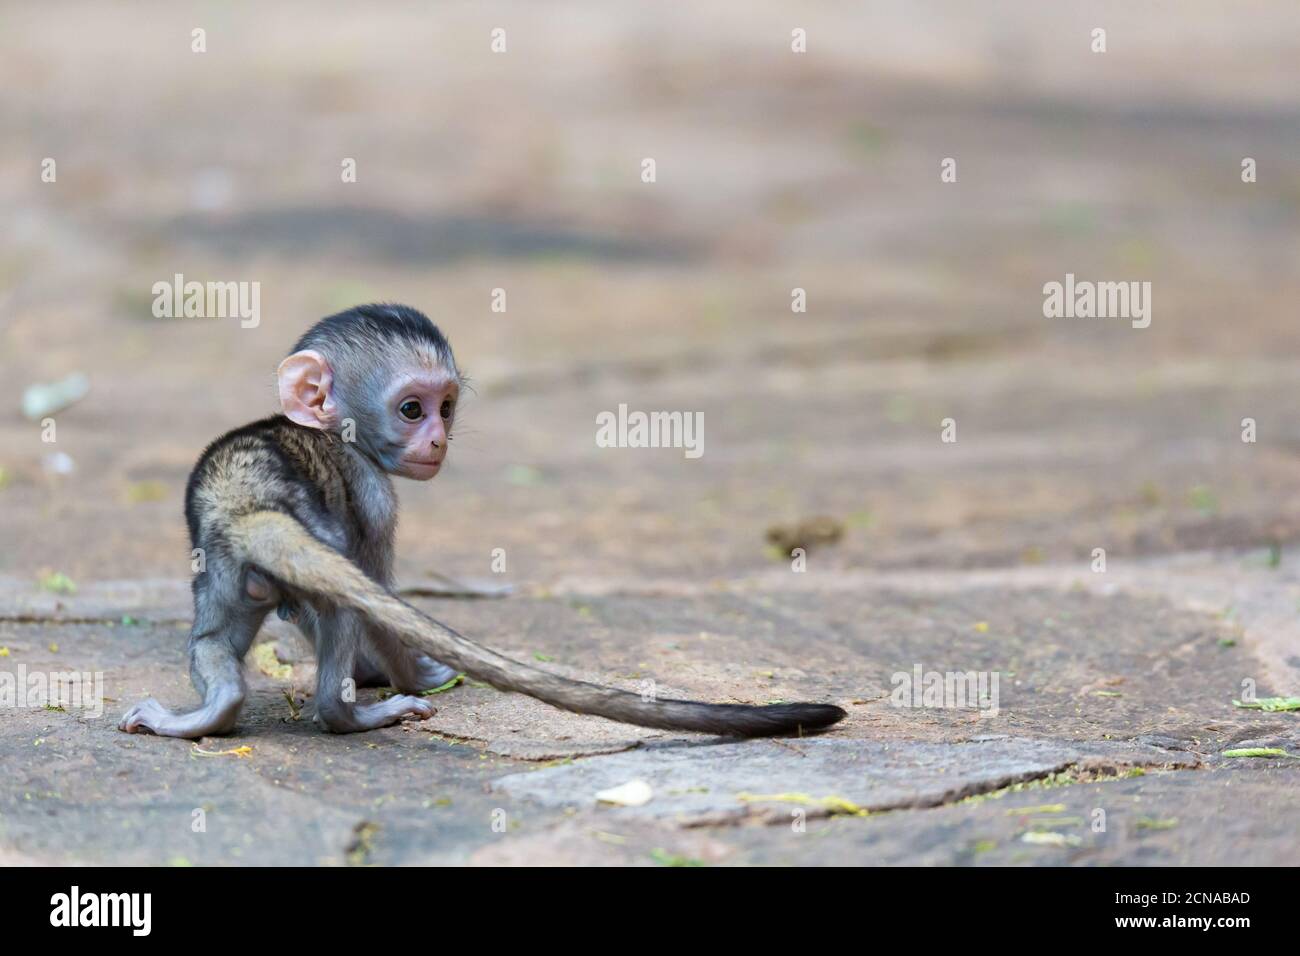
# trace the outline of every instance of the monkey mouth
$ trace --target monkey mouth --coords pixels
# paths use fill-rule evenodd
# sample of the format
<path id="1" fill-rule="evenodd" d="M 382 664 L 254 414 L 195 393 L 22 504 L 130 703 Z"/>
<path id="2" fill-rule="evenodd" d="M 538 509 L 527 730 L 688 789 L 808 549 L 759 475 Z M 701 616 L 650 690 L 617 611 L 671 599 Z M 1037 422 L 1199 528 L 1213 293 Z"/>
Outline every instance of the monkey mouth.
<path id="1" fill-rule="evenodd" d="M 440 467 L 442 462 L 439 460 L 424 460 L 407 458 L 402 460 L 407 466 L 418 469 L 422 469 L 432 471 L 437 471 Z"/>

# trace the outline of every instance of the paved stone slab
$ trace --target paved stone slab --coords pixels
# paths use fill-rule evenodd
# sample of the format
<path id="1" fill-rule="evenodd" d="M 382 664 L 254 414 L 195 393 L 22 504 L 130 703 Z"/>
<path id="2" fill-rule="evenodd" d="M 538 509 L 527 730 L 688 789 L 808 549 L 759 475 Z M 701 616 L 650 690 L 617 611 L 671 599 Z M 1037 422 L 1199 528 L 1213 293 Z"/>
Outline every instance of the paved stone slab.
<path id="1" fill-rule="evenodd" d="M 648 804 L 617 809 L 617 817 L 649 817 L 671 820 L 685 826 L 755 819 L 767 821 L 789 820 L 791 807 L 803 807 L 810 817 L 856 809 L 875 811 L 934 806 L 1077 767 L 1081 772 L 1117 771 L 1133 767 L 1184 768 L 1197 766 L 1196 757 L 1145 745 L 1110 742 L 1079 743 L 1056 740 L 1001 737 L 958 744 L 896 743 L 826 739 L 710 745 L 651 745 L 634 752 L 506 776 L 493 782 L 493 789 L 514 797 L 525 797 L 546 806 L 589 808 L 598 807 L 597 793 L 638 779 L 647 782 L 655 794 Z"/>
<path id="2" fill-rule="evenodd" d="M 1300 769 L 1283 762 L 1238 762 L 1211 770 L 1152 772 L 1091 783 L 1038 780 L 935 808 L 807 819 L 801 826 L 791 811 L 770 826 L 682 827 L 669 820 L 629 814 L 620 807 L 578 811 L 556 822 L 527 827 L 510 840 L 486 844 L 471 856 L 472 864 L 497 865 L 542 860 L 554 865 L 838 865 L 982 866 L 986 865 L 1293 866 L 1300 862 Z M 1034 836 L 1026 834 L 1058 834 L 1061 838 Z"/>
<path id="3" fill-rule="evenodd" d="M 192 601 L 188 581 L 180 578 L 75 582 L 73 593 L 55 593 L 41 588 L 38 581 L 0 574 L 0 618 L 16 622 L 40 623 L 46 621 L 70 623 L 83 622 L 117 623 L 124 617 L 149 620 L 155 622 L 189 622 L 192 611 Z"/>
<path id="4" fill-rule="evenodd" d="M 720 836 L 735 849 L 731 859 L 772 864 L 816 859 L 819 863 L 849 865 L 960 865 L 1293 866 L 1300 862 L 1300 769 L 1288 762 L 1234 764 L 1210 770 L 1176 771 L 1066 786 L 1033 786 L 992 799 L 977 799 L 922 812 L 892 813 L 860 820 L 838 817 L 807 827 L 817 846 L 799 846 L 789 826 L 770 828 L 783 838 L 766 840 L 742 827 Z M 1059 833 L 1061 842 L 1027 842 L 1026 833 Z M 1105 831 L 1092 829 L 1104 819 Z"/>
<path id="5" fill-rule="evenodd" d="M 1079 743 L 1089 739 L 1142 737 L 1150 746 L 1133 750 L 1144 760 L 1201 761 L 1237 742 L 1291 740 L 1297 715 L 1237 711 L 1229 703 L 1241 677 L 1256 672 L 1247 646 L 1221 647 L 1224 628 L 1212 618 L 1151 599 L 1042 589 L 762 591 L 512 597 L 501 601 L 419 601 L 455 626 L 548 670 L 635 687 L 646 677 L 675 694 L 713 700 L 830 699 L 849 705 L 854 716 L 830 735 L 814 739 L 722 744 L 704 736 L 660 734 L 564 713 L 526 698 L 469 685 L 435 696 L 435 718 L 363 735 L 334 738 L 293 717 L 286 690 L 300 707 L 308 687 L 250 670 L 250 699 L 234 736 L 201 742 L 207 751 L 252 746 L 249 757 L 198 757 L 185 742 L 118 734 L 113 720 L 130 702 L 149 693 L 175 706 L 193 700 L 183 660 L 187 621 L 162 622 L 144 613 L 137 624 L 0 621 L 1 669 L 103 671 L 107 697 L 105 718 L 21 709 L 0 719 L 0 849 L 7 858 L 59 862 L 218 863 L 465 862 L 485 858 L 542 861 L 564 858 L 550 842 L 573 808 L 486 786 L 504 776 L 596 771 L 608 762 L 702 755 L 680 787 L 709 786 L 708 800 L 725 791 L 694 772 L 726 771 L 729 788 L 761 794 L 788 790 L 882 805 L 947 800 L 1021 774 L 1039 775 L 1078 757 L 1116 762 L 1131 745 Z M 777 859 L 785 850 L 782 826 L 744 846 L 720 831 L 704 843 L 668 839 L 676 820 L 601 809 L 571 833 L 574 845 L 647 859 L 654 850 L 712 861 Z M 884 697 L 890 672 L 919 660 L 928 667 L 1005 668 L 1000 717 L 982 720 L 968 711 L 893 708 Z M 1007 743 L 966 741 L 996 733 L 1057 740 L 1007 752 L 995 772 L 948 759 L 979 746 L 998 754 Z M 584 835 L 622 820 L 640 820 L 646 835 L 622 846 Z M 746 817 L 781 820 L 791 805 L 757 803 L 742 808 Z M 606 781 L 576 790 L 582 798 L 627 780 L 614 763 Z M 759 758 L 778 762 L 770 773 L 735 777 Z M 207 807 L 208 832 L 191 832 L 191 813 Z M 864 786 L 874 766 L 892 770 L 874 792 Z M 566 766 L 535 770 L 536 760 L 571 760 Z M 715 815 L 719 823 L 735 822 L 734 804 Z M 820 760 L 828 778 L 809 776 Z M 843 780 L 861 766 L 861 780 Z"/>
<path id="6" fill-rule="evenodd" d="M 989 733 L 1076 739 L 1128 739 L 1144 733 L 1164 733 L 1195 752 L 1213 752 L 1242 734 L 1259 735 L 1285 726 L 1290 715 L 1243 712 L 1231 706 L 1246 679 L 1254 680 L 1261 696 L 1279 693 L 1232 624 L 1204 611 L 1184 610 L 1168 600 L 1132 594 L 1102 595 L 1056 588 L 963 588 L 957 573 L 947 589 L 857 586 L 833 590 L 791 589 L 688 590 L 656 595 L 629 593 L 548 598 L 524 597 L 495 602 L 422 602 L 423 606 L 462 631 L 536 666 L 637 690 L 642 680 L 654 680 L 663 694 L 723 702 L 763 703 L 774 700 L 823 700 L 845 706 L 850 716 L 831 733 L 837 737 L 958 741 Z M 440 696 L 430 728 L 485 742 L 513 738 L 569 744 L 690 736 L 649 733 L 592 718 L 575 718 L 541 704 L 478 687 Z M 894 674 L 911 673 L 918 664 L 926 671 L 998 672 L 1000 709 L 995 717 L 970 709 L 891 706 Z"/>
<path id="7" fill-rule="evenodd" d="M 523 764 L 504 763 L 474 748 L 392 728 L 344 737 L 322 734 L 308 722 L 289 720 L 286 702 L 275 693 L 258 693 L 235 734 L 196 743 L 117 732 L 112 711 L 101 720 L 70 713 L 26 709 L 4 714 L 0 729 L 0 851 L 35 862 L 77 864 L 344 865 L 350 863 L 462 862 L 476 848 L 501 837 L 492 828 L 492 812 L 501 803 L 483 792 L 487 779 Z M 195 830 L 196 811 L 202 811 L 204 828 Z"/>

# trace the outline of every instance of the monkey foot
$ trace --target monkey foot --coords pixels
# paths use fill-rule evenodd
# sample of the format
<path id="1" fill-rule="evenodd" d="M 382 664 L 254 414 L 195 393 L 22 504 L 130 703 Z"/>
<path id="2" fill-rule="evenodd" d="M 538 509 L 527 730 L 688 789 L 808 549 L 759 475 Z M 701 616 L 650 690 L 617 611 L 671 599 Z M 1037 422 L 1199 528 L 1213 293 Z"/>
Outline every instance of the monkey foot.
<path id="1" fill-rule="evenodd" d="M 124 714 L 119 723 L 119 730 L 129 733 L 156 733 L 155 725 L 163 724 L 174 715 L 160 704 L 153 697 L 137 703 Z"/>
<path id="2" fill-rule="evenodd" d="M 324 729 L 332 733 L 347 733 L 363 731 L 391 725 L 408 716 L 422 720 L 432 716 L 437 711 L 426 699 L 400 694 L 375 703 L 351 705 L 341 712 L 332 713 L 327 716 L 318 711 L 314 719 Z"/>
<path id="3" fill-rule="evenodd" d="M 167 709 L 154 699 L 149 698 L 135 705 L 125 713 L 119 723 L 119 730 L 129 733 L 151 733 L 163 736 L 187 738 L 195 738 L 228 731 L 233 723 L 233 715 L 225 708 L 203 708 L 187 714 L 177 714 Z"/>
<path id="4" fill-rule="evenodd" d="M 460 672 L 446 665 L 440 663 L 426 656 L 421 655 L 418 666 L 416 676 L 418 690 L 429 690 L 442 686 L 457 676 Z"/>
<path id="5" fill-rule="evenodd" d="M 391 678 L 382 668 L 360 657 L 354 667 L 354 675 L 358 687 L 374 687 L 391 686 L 403 693 L 416 694 L 442 686 L 457 676 L 460 672 L 421 654 L 410 660 L 404 660 L 402 669 Z"/>

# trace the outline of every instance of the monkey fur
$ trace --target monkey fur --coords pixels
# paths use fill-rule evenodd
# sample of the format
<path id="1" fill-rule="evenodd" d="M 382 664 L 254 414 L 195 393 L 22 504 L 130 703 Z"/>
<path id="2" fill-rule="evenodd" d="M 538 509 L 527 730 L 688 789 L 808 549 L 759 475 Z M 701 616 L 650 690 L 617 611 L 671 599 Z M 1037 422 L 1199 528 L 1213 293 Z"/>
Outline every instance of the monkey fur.
<path id="1" fill-rule="evenodd" d="M 396 597 L 391 584 L 396 502 L 390 474 L 426 481 L 437 473 L 445 456 L 461 382 L 449 342 L 423 314 L 406 306 L 372 304 L 327 317 L 306 333 L 279 369 L 282 414 L 226 433 L 204 451 L 188 481 L 185 510 L 193 549 L 200 549 L 206 567 L 193 578 L 194 620 L 188 644 L 191 677 L 204 702 L 190 713 L 173 713 L 151 698 L 134 706 L 121 718 L 120 730 L 191 738 L 232 731 L 247 692 L 241 664 L 265 617 L 273 608 L 294 621 L 314 645 L 318 661 L 315 720 L 327 731 L 347 733 L 388 725 L 408 716 L 428 717 L 433 709 L 419 692 L 441 685 L 461 671 L 504 691 L 525 693 L 556 707 L 647 727 L 748 737 L 814 731 L 836 723 L 846 715 L 838 706 L 804 703 L 759 706 L 645 699 L 640 695 L 558 676 L 507 658 L 455 632 Z M 376 703 L 357 703 L 349 687 L 392 685 L 399 693 Z"/>

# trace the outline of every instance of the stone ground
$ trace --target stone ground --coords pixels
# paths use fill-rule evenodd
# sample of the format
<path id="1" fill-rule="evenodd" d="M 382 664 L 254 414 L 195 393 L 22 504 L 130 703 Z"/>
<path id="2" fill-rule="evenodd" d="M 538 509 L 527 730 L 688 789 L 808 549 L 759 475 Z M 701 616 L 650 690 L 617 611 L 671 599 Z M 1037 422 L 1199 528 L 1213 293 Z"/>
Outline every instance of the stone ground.
<path id="1" fill-rule="evenodd" d="M 176 3 L 126 14 L 87 3 L 0 9 L 0 207 L 0 553 L 0 673 L 102 672 L 105 713 L 14 708 L 0 717 L 0 861 L 5 863 L 1276 864 L 1300 863 L 1300 713 L 1239 709 L 1233 699 L 1300 694 L 1300 396 L 1299 271 L 1300 177 L 1295 36 L 1280 2 L 1226 22 L 1211 3 L 1183 3 L 1178 20 L 1119 4 L 1067 12 L 1024 1 L 979 19 L 968 5 L 881 4 L 860 12 L 734 3 L 672 12 L 596 4 L 418 7 L 286 5 L 256 12 Z M 431 485 L 404 486 L 399 571 L 413 601 L 507 653 L 572 676 L 716 701 L 833 700 L 851 716 L 820 737 L 739 743 L 651 732 L 569 715 L 470 683 L 435 696 L 435 717 L 359 736 L 324 737 L 306 720 L 312 668 L 292 632 L 276 623 L 249 661 L 253 695 L 234 736 L 191 743 L 119 734 L 115 717 L 142 695 L 184 704 L 188 550 L 179 510 L 187 468 L 205 441 L 274 407 L 271 372 L 296 335 L 319 314 L 373 298 L 412 302 L 440 321 L 475 383 L 447 473 Z M 1041 287 L 1065 275 L 1153 282 L 1153 324 L 1043 319 Z M 594 416 L 619 406 L 703 411 L 705 455 L 595 447 Z M 150 286 L 174 275 L 261 282 L 263 321 L 153 319 Z M 999 674 L 998 710 L 892 707 L 891 676 L 921 669 Z M 91 397 L 58 415 L 54 446 L 17 412 L 24 387 L 81 370 Z M 802 574 L 767 543 L 768 530 L 822 514 L 843 525 L 840 541 L 811 548 Z M 644 807 L 597 805 L 595 792 L 639 778 L 655 791 Z M 1109 28 L 1110 53 L 1086 52 L 1097 18 Z M 810 53 L 787 53 L 791 26 L 809 29 Z M 491 27 L 508 28 L 510 54 L 486 52 Z M 943 156 L 959 158 L 958 183 L 938 184 Z M 1286 757 L 1224 757 L 1247 747 L 1277 747 Z M 209 53 L 189 53 L 193 26 L 207 26 Z M 1241 156 L 1258 159 L 1259 182 L 1240 183 Z M 358 159 L 359 182 L 339 183 L 341 158 Z M 637 179 L 642 156 L 659 163 L 653 187 Z M 793 286 L 808 289 L 808 313 L 789 312 Z M 44 156 L 58 159 L 58 183 L 39 182 Z M 938 441 L 944 417 L 957 420 L 958 442 Z M 495 287 L 508 290 L 508 312 L 489 311 Z M 50 470 L 53 450 L 71 457 L 70 475 Z M 1258 421 L 1258 442 L 1240 441 L 1244 417 Z"/>

